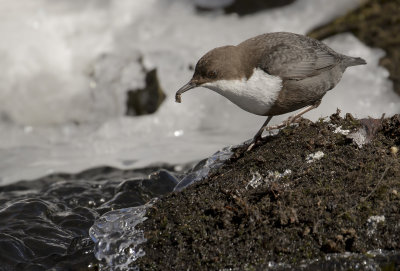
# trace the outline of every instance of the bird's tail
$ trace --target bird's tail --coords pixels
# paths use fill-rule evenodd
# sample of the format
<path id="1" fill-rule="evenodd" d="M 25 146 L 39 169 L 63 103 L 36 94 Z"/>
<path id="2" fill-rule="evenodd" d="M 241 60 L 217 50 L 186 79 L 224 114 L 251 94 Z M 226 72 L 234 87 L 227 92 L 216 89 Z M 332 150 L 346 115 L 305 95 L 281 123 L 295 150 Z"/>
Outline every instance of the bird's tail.
<path id="1" fill-rule="evenodd" d="M 345 56 L 343 60 L 344 65 L 347 67 L 360 65 L 364 65 L 368 63 L 363 59 L 359 57 L 353 57 Z"/>

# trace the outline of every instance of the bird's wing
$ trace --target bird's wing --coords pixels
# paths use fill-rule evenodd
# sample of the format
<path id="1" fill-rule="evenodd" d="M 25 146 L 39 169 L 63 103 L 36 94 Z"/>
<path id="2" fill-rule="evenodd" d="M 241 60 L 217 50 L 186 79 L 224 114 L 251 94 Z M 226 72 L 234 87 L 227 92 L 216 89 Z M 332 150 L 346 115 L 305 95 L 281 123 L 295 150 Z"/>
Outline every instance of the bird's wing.
<path id="1" fill-rule="evenodd" d="M 262 62 L 258 63 L 258 67 L 259 67 L 268 73 L 272 75 L 278 76 L 284 79 L 299 80 L 320 74 L 323 71 L 330 69 L 337 64 L 338 59 L 335 55 L 321 47 L 308 47 L 298 46 L 294 44 L 280 44 L 275 46 L 266 52 L 264 56 Z"/>

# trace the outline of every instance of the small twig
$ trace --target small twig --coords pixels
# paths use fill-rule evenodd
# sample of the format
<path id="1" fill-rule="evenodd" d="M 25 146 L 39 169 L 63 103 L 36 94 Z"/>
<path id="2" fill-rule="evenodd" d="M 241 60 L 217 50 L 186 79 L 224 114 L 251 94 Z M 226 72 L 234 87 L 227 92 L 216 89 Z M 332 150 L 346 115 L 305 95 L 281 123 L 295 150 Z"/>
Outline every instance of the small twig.
<path id="1" fill-rule="evenodd" d="M 360 202 L 349 209 L 345 211 L 338 215 L 338 217 L 339 217 L 353 210 L 362 202 L 364 202 L 376 191 L 380 184 L 387 172 L 389 168 L 390 167 L 386 167 L 381 177 L 374 188 L 373 189 L 366 197 L 360 199 Z"/>
<path id="2" fill-rule="evenodd" d="M 376 190 L 380 184 L 387 172 L 389 168 L 390 167 L 386 167 L 386 168 L 382 175 L 377 184 L 371 192 L 365 197 L 360 200 L 360 202 L 363 202 L 367 200 Z"/>

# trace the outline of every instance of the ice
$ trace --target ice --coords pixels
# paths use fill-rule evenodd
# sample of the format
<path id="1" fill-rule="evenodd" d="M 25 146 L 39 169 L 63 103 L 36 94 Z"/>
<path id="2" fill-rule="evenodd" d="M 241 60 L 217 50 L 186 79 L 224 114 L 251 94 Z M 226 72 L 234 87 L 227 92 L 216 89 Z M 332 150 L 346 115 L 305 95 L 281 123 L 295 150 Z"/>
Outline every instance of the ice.
<path id="1" fill-rule="evenodd" d="M 201 180 L 207 176 L 211 170 L 214 170 L 222 166 L 225 161 L 231 157 L 233 153 L 232 150 L 235 146 L 229 146 L 220 150 L 215 153 L 210 157 L 200 162 L 194 166 L 193 170 L 186 175 L 176 186 L 173 191 L 180 191 L 193 183 Z"/>
<path id="2" fill-rule="evenodd" d="M 90 236 L 95 243 L 95 257 L 101 262 L 100 266 L 100 270 L 104 271 L 111 270 L 129 270 L 128 265 L 135 261 L 136 259 L 145 255 L 143 249 L 136 247 L 146 241 L 142 230 L 135 229 L 136 226 L 146 220 L 145 214 L 147 209 L 153 205 L 157 199 L 153 199 L 150 203 L 136 207 L 126 208 L 108 212 L 95 221 L 94 225 L 90 228 L 89 233 Z"/>
<path id="3" fill-rule="evenodd" d="M 159 162 L 175 164 L 199 160 L 226 146 L 240 143 L 252 137 L 264 121 L 263 117 L 255 116 L 241 110 L 224 98 L 204 88 L 196 89 L 184 94 L 182 105 L 174 102 L 174 92 L 191 78 L 192 72 L 187 68 L 212 47 L 230 44 L 237 44 L 245 39 L 264 32 L 285 31 L 303 33 L 357 6 L 359 0 L 321 1 L 298 0 L 294 4 L 241 17 L 235 14 L 225 15 L 218 13 L 196 13 L 193 0 L 151 0 L 145 1 L 111 0 L 107 1 L 95 0 L 80 1 L 76 0 L 21 0 L 0 2 L 0 15 L 2 19 L 0 26 L 0 119 L 0 186 L 21 179 L 33 179 L 52 172 L 74 172 L 100 165 L 108 165 L 122 168 L 145 166 Z M 389 115 L 399 112 L 400 98 L 394 94 L 386 70 L 378 66 L 378 60 L 383 54 L 381 50 L 368 48 L 348 33 L 328 39 L 327 43 L 342 53 L 363 57 L 369 65 L 349 68 L 339 85 L 325 96 L 320 107 L 304 116 L 314 120 L 335 113 L 337 107 L 359 117 L 379 117 L 384 111 Z M 124 117 L 125 92 L 129 89 L 142 87 L 144 83 L 137 58 L 142 58 L 146 69 L 157 68 L 161 85 L 168 97 L 154 115 L 131 118 Z M 287 116 L 273 118 L 272 124 L 277 123 Z"/>

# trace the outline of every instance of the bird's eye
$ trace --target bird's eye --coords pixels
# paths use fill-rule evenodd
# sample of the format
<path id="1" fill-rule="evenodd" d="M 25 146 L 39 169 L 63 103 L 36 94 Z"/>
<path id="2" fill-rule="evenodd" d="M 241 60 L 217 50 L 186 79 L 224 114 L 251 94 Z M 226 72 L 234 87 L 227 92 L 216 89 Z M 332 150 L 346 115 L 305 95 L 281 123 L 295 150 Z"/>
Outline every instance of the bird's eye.
<path id="1" fill-rule="evenodd" d="M 208 78 L 216 78 L 217 76 L 216 72 L 215 71 L 211 71 L 209 72 L 208 73 Z"/>

